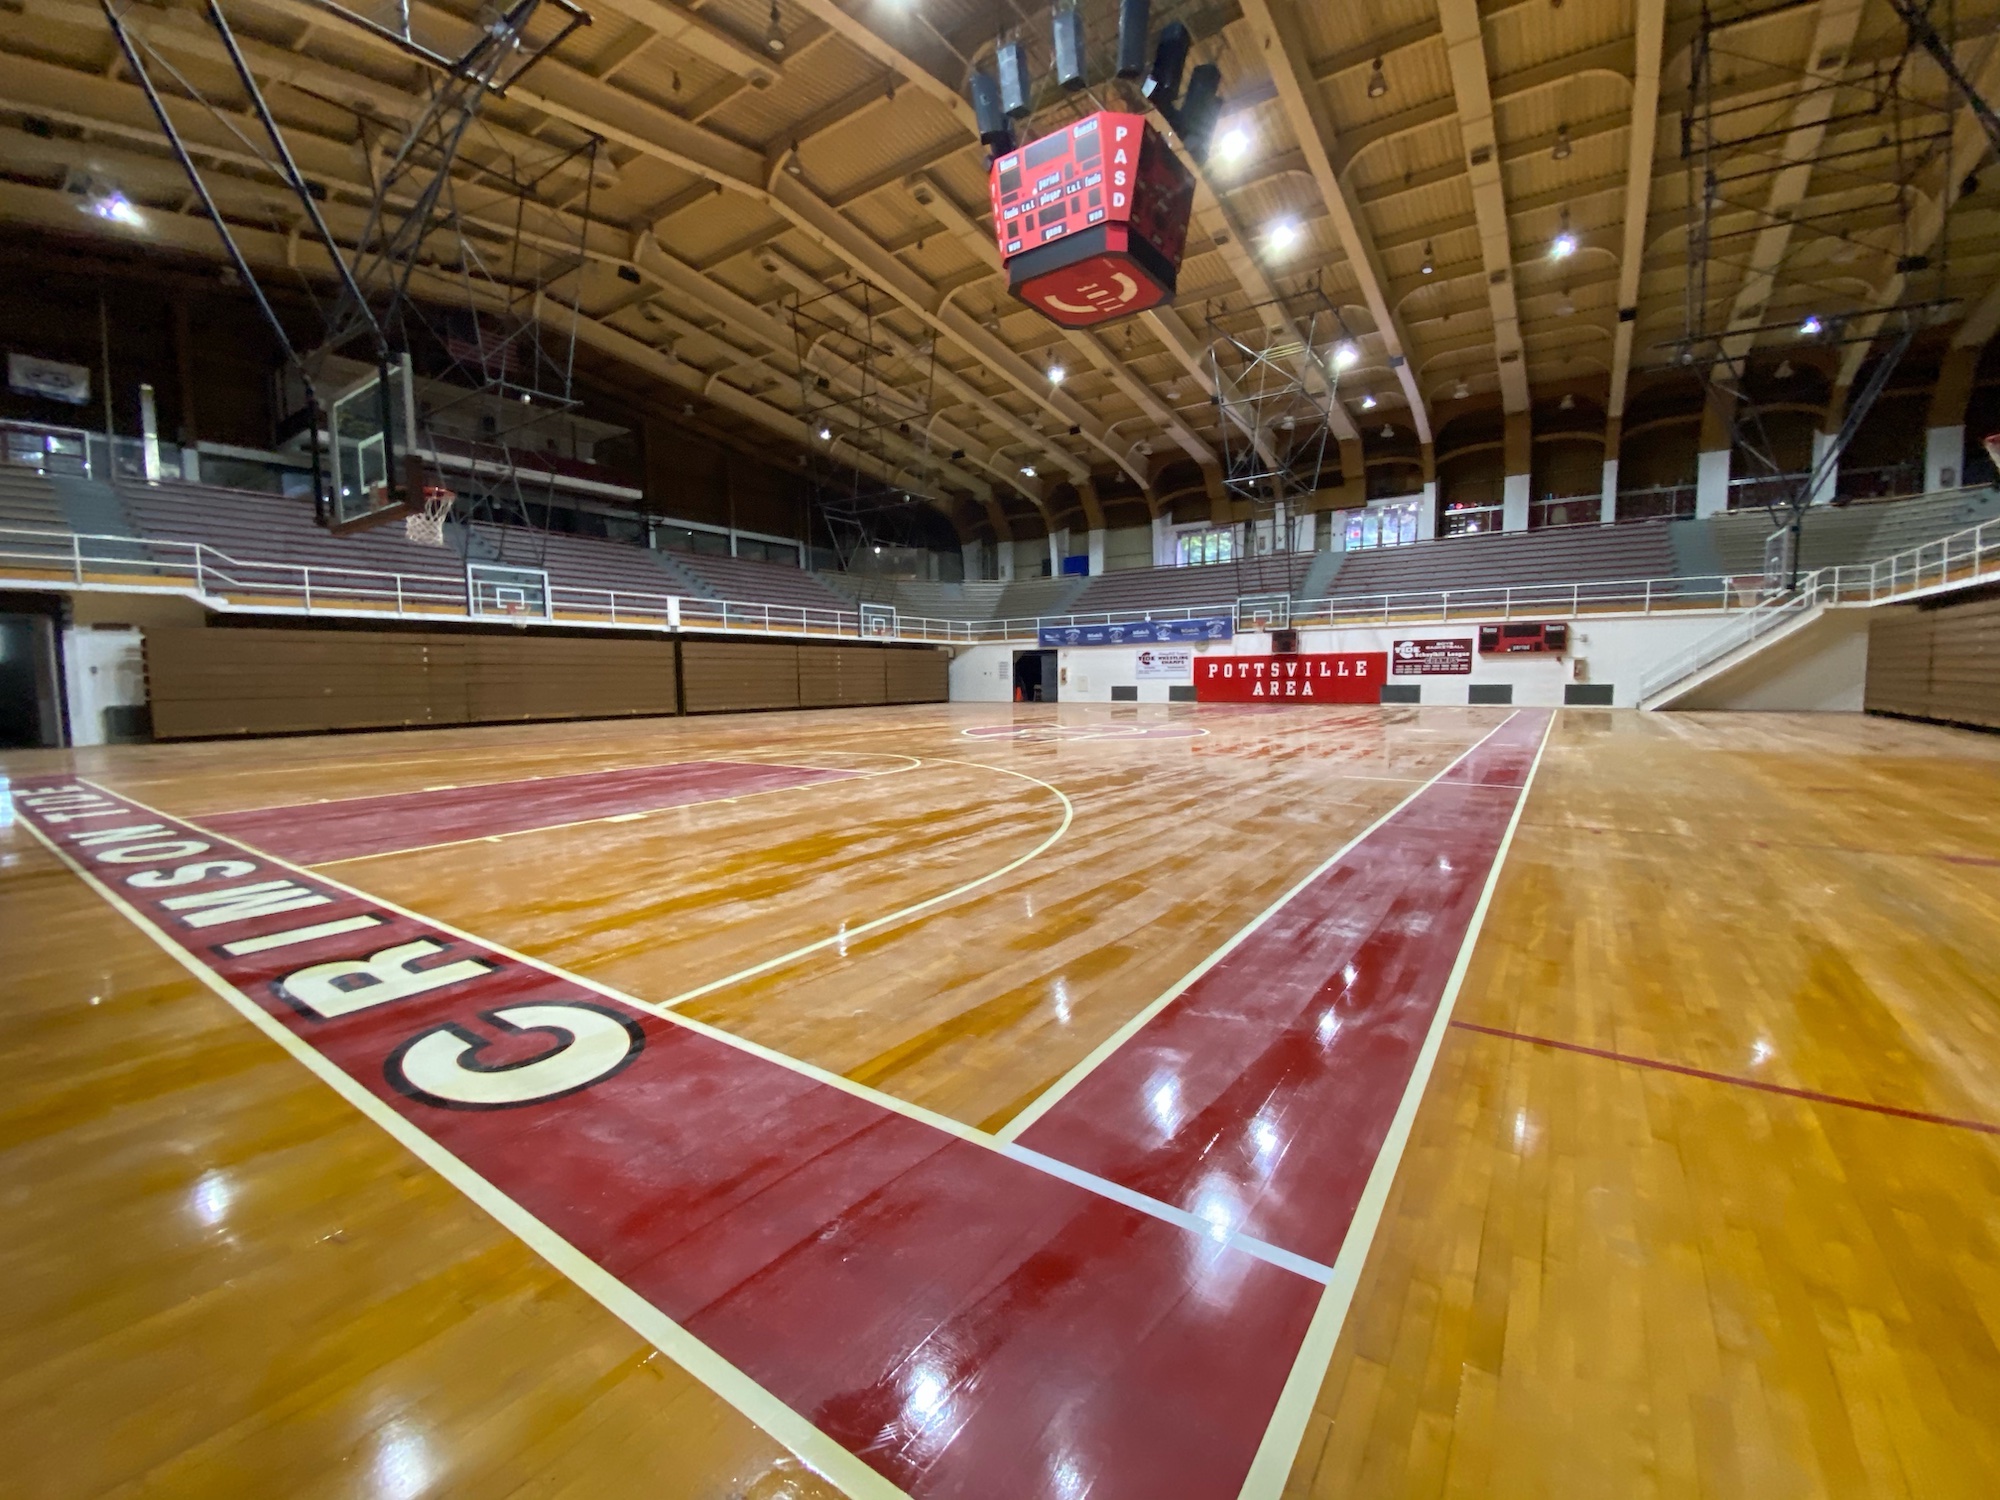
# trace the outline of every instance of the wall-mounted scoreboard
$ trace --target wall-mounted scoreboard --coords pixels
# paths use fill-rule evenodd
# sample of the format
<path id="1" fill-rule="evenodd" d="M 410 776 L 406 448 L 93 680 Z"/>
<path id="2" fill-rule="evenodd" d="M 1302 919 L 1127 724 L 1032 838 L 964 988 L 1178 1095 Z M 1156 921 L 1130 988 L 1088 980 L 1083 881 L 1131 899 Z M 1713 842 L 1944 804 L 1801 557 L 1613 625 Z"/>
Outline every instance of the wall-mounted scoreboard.
<path id="1" fill-rule="evenodd" d="M 1081 327 L 1111 321 L 1173 300 L 1193 199 L 1193 177 L 1141 115 L 1102 111 L 994 159 L 990 179 L 996 237 L 1012 292 L 1062 326 Z"/>

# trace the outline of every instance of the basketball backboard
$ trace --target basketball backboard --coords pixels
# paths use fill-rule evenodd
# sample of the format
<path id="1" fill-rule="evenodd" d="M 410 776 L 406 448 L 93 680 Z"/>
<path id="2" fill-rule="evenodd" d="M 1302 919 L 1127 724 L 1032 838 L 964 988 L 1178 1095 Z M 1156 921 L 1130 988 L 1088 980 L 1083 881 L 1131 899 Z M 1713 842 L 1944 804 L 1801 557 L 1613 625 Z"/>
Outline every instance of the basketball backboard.
<path id="1" fill-rule="evenodd" d="M 467 564 L 467 596 L 471 615 L 521 619 L 548 619 L 552 613 L 548 577 L 545 570 L 498 564 L 473 562 Z"/>
<path id="2" fill-rule="evenodd" d="M 405 514 L 416 502 L 415 464 L 416 438 L 414 383 L 408 353 L 343 388 L 328 405 L 326 423 L 328 444 L 323 482 L 326 486 L 328 527 L 337 534 L 373 525 Z"/>

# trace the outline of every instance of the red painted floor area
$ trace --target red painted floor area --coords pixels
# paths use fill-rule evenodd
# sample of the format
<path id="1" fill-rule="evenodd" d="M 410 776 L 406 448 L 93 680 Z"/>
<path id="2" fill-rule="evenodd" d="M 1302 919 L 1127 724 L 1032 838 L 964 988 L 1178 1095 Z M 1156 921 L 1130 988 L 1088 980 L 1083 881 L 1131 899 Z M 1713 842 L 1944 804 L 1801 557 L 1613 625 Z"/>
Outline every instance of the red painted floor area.
<path id="1" fill-rule="evenodd" d="M 694 761 L 657 766 L 231 812 L 205 818 L 203 825 L 297 863 L 315 864 L 669 808 L 853 777 L 860 773 L 783 765 L 721 761 Z"/>
<path id="2" fill-rule="evenodd" d="M 1324 1288 L 1318 1281 L 645 1011 L 86 785 L 35 777 L 14 785 L 20 816 L 161 934 L 613 1276 L 915 1497 L 1227 1500 L 1237 1494 Z M 1024 1144 L 1288 1249 L 1332 1262 L 1432 1017 L 1549 716 L 1521 713 L 1314 881 L 1027 1132 Z M 357 804 L 327 804 L 214 819 L 323 860 L 406 829 L 393 807 L 424 820 L 432 841 L 447 828 L 491 830 L 523 800 L 583 818 L 677 789 L 609 780 L 654 773 L 609 773 L 448 795 L 372 799 L 372 838 L 348 829 Z M 701 789 L 741 785 L 730 773 L 791 768 L 727 767 Z"/>
<path id="3" fill-rule="evenodd" d="M 1330 1265 L 1337 1255 L 1458 955 L 1491 865 L 1548 724 L 1546 712 L 1520 712 L 1292 899 L 1019 1137 L 1021 1144 L 1236 1231 Z"/>

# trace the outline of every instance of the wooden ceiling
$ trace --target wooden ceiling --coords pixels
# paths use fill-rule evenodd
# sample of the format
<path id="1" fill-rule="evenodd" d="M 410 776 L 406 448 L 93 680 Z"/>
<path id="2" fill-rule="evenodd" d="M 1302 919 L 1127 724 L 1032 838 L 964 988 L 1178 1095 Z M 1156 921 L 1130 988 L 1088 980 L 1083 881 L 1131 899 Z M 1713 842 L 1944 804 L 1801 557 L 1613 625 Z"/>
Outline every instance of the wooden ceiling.
<path id="1" fill-rule="evenodd" d="M 812 452 L 817 438 L 786 303 L 812 297 L 823 317 L 872 308 L 885 398 L 919 414 L 904 480 L 1015 529 L 1048 515 L 1059 485 L 1157 489 L 1164 470 L 1187 461 L 1213 473 L 1221 446 L 1206 354 L 1213 318 L 1239 329 L 1283 325 L 1277 297 L 1314 286 L 1335 304 L 1363 354 L 1342 377 L 1336 429 L 1347 462 L 1378 446 L 1435 445 L 1460 418 L 1529 412 L 1566 396 L 1618 419 L 1638 382 L 1671 378 L 1670 345 L 1687 324 L 1689 177 L 1680 152 L 1699 8 L 1692 0 L 1375 0 L 1364 6 L 1257 0 L 1155 5 L 1155 21 L 1184 17 L 1224 76 L 1223 148 L 1199 172 L 1196 211 L 1176 306 L 1087 334 L 1064 333 L 1007 296 L 987 225 L 985 162 L 962 85 L 1004 26 L 1018 27 L 1046 66 L 1046 12 L 965 0 L 777 0 L 722 0 L 592 0 L 592 22 L 488 107 L 467 152 L 554 159 L 598 136 L 603 147 L 572 158 L 538 190 L 543 220 L 566 228 L 528 252 L 586 259 L 556 284 L 591 349 L 701 401 L 704 418 L 773 453 Z M 1897 142 L 1914 127 L 1866 113 L 1882 74 L 1905 55 L 1902 26 L 1885 0 L 1722 1 L 1712 95 L 1766 139 L 1736 156 L 1841 157 L 1783 178 L 1744 178 L 1741 234 L 1709 262 L 1709 323 L 1747 330 L 1735 347 L 1801 355 L 1785 322 L 1816 312 L 1859 317 L 1910 296 L 1896 266 L 1918 240 L 1950 246 L 1950 323 L 1983 342 L 2000 322 L 2000 182 L 1964 191 L 1989 154 L 1985 137 L 1928 58 L 1907 62 L 1900 84 L 1953 134 L 1919 158 Z M 0 219 L 219 256 L 219 247 L 96 6 L 75 0 L 0 0 Z M 425 78 L 406 53 L 304 0 L 224 0 L 225 9 L 339 236 L 359 233 L 382 138 L 411 114 Z M 321 272 L 290 195 L 243 147 L 250 120 L 217 38 L 192 0 L 119 0 L 131 28 L 222 112 L 171 105 L 252 260 L 299 276 Z M 2000 0 L 1957 0 L 1958 61 L 1983 89 L 2000 94 Z M 128 224 L 81 213 L 85 184 L 113 182 L 138 210 Z M 1048 101 L 1029 134 L 1120 97 L 1110 89 Z M 417 23 L 464 26 L 475 6 L 415 0 Z M 1821 350 L 1829 375 L 1852 381 L 1866 345 Z M 1084 0 L 1094 46 L 1110 42 L 1112 0 Z M 468 165 L 462 199 L 476 220 L 482 189 Z M 1880 184 L 1901 176 L 1903 201 L 1884 208 Z"/>

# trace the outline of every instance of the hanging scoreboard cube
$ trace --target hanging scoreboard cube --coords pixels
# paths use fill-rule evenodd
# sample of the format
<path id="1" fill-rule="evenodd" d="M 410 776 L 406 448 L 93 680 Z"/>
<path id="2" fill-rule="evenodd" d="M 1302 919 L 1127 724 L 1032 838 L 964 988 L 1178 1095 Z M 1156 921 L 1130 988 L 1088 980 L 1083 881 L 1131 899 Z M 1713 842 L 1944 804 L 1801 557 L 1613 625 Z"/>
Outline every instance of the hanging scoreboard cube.
<path id="1" fill-rule="evenodd" d="M 1012 293 L 1064 327 L 1085 327 L 1124 317 L 1173 300 L 1192 205 L 1194 181 L 1160 136 L 1140 115 L 1102 111 L 995 159 L 990 180 L 996 235 Z"/>

